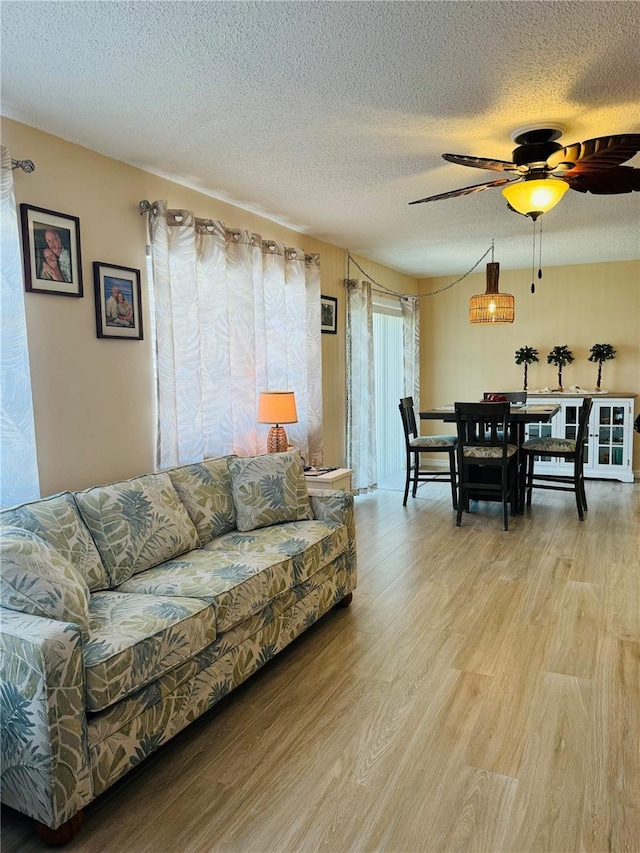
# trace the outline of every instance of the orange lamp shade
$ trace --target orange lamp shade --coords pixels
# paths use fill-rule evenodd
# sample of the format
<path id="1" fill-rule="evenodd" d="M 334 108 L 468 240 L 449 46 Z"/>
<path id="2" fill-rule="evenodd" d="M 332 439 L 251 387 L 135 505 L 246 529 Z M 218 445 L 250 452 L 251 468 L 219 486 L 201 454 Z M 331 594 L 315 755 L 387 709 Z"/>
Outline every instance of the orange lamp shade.
<path id="1" fill-rule="evenodd" d="M 267 437 L 267 449 L 269 453 L 286 451 L 288 447 L 288 440 L 285 430 L 280 424 L 287 423 L 296 423 L 298 419 L 294 391 L 269 391 L 260 393 L 258 411 L 258 422 L 272 424 Z"/>
<path id="2" fill-rule="evenodd" d="M 294 391 L 268 391 L 260 393 L 257 419 L 259 423 L 279 424 L 290 423 L 296 423 L 298 419 Z"/>

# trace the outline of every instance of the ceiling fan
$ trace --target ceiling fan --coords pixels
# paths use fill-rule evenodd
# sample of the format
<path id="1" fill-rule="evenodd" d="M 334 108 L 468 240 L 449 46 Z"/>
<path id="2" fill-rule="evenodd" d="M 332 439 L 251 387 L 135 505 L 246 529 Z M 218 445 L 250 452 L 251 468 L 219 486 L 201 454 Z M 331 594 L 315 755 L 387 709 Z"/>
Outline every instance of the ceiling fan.
<path id="1" fill-rule="evenodd" d="M 493 187 L 502 186 L 510 208 L 534 219 L 554 206 L 568 189 L 596 194 L 621 194 L 640 190 L 640 169 L 620 165 L 634 156 L 640 149 L 640 134 L 627 134 L 599 137 L 564 147 L 556 141 L 563 133 L 558 127 L 529 127 L 515 132 L 512 137 L 517 146 L 512 153 L 512 161 L 508 161 L 446 153 L 441 156 L 446 160 L 459 165 L 510 173 L 514 179 L 503 177 L 496 180 L 426 197 L 409 203 L 415 204 L 472 194 Z"/>

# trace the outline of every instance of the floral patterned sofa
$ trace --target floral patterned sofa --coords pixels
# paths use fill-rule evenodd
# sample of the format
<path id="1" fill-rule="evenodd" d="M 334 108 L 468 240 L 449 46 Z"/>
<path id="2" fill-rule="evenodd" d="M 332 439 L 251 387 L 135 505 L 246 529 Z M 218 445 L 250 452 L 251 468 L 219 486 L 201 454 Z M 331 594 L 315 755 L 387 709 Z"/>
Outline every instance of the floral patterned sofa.
<path id="1" fill-rule="evenodd" d="M 308 495 L 299 453 L 285 453 L 254 457 L 222 457 L 79 492 L 61 494 L 0 513 L 0 619 L 2 802 L 37 820 L 42 839 L 59 844 L 75 833 L 84 807 L 138 763 L 235 688 L 337 603 L 348 604 L 357 579 L 353 496 L 332 490 Z"/>

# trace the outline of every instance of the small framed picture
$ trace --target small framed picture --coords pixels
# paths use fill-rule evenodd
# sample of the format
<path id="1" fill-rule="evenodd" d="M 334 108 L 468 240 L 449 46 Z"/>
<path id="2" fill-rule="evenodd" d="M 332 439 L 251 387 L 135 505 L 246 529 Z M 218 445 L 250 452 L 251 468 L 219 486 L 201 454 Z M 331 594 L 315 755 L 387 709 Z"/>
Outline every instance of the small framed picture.
<path id="1" fill-rule="evenodd" d="M 321 333 L 337 334 L 337 298 L 323 295 L 321 295 Z"/>
<path id="2" fill-rule="evenodd" d="M 82 267 L 80 245 L 80 223 L 77 217 L 44 209 L 27 204 L 20 204 L 21 215 L 25 288 L 27 292 L 44 293 L 77 297 L 83 297 Z"/>
<path id="3" fill-rule="evenodd" d="M 97 338 L 143 340 L 140 271 L 136 269 L 99 262 L 93 262 Z"/>

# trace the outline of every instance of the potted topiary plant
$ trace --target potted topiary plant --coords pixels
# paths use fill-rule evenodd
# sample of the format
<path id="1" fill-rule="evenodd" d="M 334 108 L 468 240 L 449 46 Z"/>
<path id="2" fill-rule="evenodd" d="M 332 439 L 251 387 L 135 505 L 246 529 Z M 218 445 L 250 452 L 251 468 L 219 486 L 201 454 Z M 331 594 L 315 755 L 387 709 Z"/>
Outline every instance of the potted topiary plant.
<path id="1" fill-rule="evenodd" d="M 596 391 L 601 391 L 601 385 L 602 365 L 604 361 L 613 360 L 616 355 L 616 351 L 611 344 L 594 344 L 590 351 L 589 362 L 598 362 L 598 369 Z"/>
<path id="2" fill-rule="evenodd" d="M 556 390 L 561 392 L 564 390 L 563 387 L 562 371 L 564 366 L 573 362 L 574 358 L 573 354 L 565 344 L 561 346 L 555 346 L 547 356 L 547 363 L 556 365 L 558 368 L 558 387 Z"/>
<path id="3" fill-rule="evenodd" d="M 527 346 L 518 349 L 515 353 L 515 360 L 517 365 L 524 364 L 524 381 L 523 390 L 527 391 L 528 385 L 528 366 L 535 362 L 539 362 L 539 353 L 537 349 Z"/>

